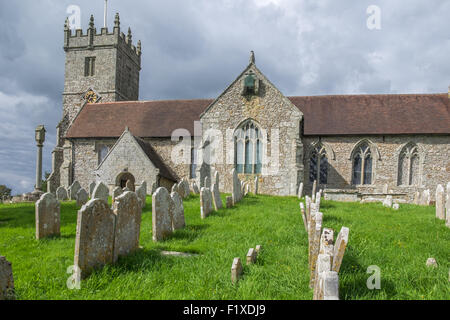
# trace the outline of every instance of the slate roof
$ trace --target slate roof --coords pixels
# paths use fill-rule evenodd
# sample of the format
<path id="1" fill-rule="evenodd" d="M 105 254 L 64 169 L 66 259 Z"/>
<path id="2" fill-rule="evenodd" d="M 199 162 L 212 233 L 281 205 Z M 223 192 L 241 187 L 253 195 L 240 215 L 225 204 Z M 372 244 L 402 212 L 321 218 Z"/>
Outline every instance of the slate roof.
<path id="1" fill-rule="evenodd" d="M 398 94 L 376 95 L 342 95 L 287 97 L 304 115 L 304 135 L 376 135 L 419 134 L 450 134 L 450 110 L 448 93 L 443 94 Z M 175 129 L 184 128 L 194 135 L 194 121 L 199 121 L 201 113 L 215 100 L 211 99 L 196 99 L 194 100 L 176 100 L 102 103 L 96 104 L 87 104 L 81 111 L 66 134 L 66 138 L 110 138 L 119 137 L 127 126 L 134 135 L 144 138 L 149 137 L 170 137 Z"/>

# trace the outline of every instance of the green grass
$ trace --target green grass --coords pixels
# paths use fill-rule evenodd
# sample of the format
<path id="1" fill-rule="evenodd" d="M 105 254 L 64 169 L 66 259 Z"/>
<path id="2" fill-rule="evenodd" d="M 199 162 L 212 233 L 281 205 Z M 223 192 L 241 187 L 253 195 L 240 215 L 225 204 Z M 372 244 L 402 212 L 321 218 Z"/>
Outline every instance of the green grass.
<path id="1" fill-rule="evenodd" d="M 61 213 L 61 237 L 35 241 L 34 204 L 0 205 L 0 253 L 13 263 L 17 299 L 312 299 L 312 291 L 308 288 L 309 278 L 306 235 L 299 210 L 298 201 L 295 197 L 248 196 L 234 208 L 215 212 L 205 220 L 200 219 L 199 196 L 192 196 L 184 202 L 187 227 L 174 233 L 170 239 L 159 243 L 152 242 L 151 200 L 148 196 L 142 219 L 140 243 L 143 249 L 127 257 L 120 259 L 118 263 L 96 271 L 81 284 L 81 290 L 69 290 L 66 285 L 68 277 L 67 268 L 73 264 L 77 209 L 74 202 L 63 202 Z M 450 231 L 443 222 L 434 218 L 434 207 L 421 207 L 402 204 L 400 211 L 394 211 L 377 204 L 342 203 L 323 201 L 321 210 L 324 214 L 324 227 L 334 228 L 336 235 L 342 226 L 350 227 L 349 245 L 340 272 L 340 299 L 449 299 L 449 257 Z M 244 277 L 235 287 L 230 283 L 230 270 L 233 258 L 238 256 L 245 264 L 245 256 L 249 248 L 261 243 L 263 250 L 254 266 L 244 266 Z M 381 268 L 381 290 L 370 290 L 366 288 L 367 268 L 372 264 Z M 199 253 L 196 257 L 167 257 L 160 254 L 161 250 Z M 435 257 L 439 265 L 437 269 L 424 266 L 428 257 Z"/>

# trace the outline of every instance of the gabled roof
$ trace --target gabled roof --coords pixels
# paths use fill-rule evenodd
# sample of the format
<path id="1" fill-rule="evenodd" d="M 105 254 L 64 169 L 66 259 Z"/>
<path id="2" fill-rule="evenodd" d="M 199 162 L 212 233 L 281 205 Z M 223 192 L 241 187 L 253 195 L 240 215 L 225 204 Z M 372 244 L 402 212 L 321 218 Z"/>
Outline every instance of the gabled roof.
<path id="1" fill-rule="evenodd" d="M 172 181 L 177 182 L 178 180 L 175 174 L 168 168 L 164 162 L 159 156 L 152 146 L 147 142 L 140 138 L 135 136 L 127 128 L 120 136 L 108 153 L 99 165 L 98 164 L 97 170 L 100 168 L 117 146 L 121 143 L 122 139 L 126 134 L 132 137 L 132 141 L 136 142 L 136 143 L 147 157 L 159 171 L 160 176 Z"/>
<path id="2" fill-rule="evenodd" d="M 400 94 L 378 95 L 339 95 L 292 97 L 287 98 L 304 114 L 304 135 L 354 135 L 373 134 L 377 135 L 398 134 L 450 134 L 450 110 L 448 93 L 442 94 Z M 193 136 L 194 132 L 194 121 L 199 121 L 201 115 L 214 100 L 210 99 L 149 101 L 137 102 L 120 102 L 89 104 L 83 108 L 68 131 L 66 138 L 115 138 L 120 136 L 127 125 L 136 136 L 143 138 L 152 137 L 171 137 L 173 131 L 180 128 L 186 128 Z"/>

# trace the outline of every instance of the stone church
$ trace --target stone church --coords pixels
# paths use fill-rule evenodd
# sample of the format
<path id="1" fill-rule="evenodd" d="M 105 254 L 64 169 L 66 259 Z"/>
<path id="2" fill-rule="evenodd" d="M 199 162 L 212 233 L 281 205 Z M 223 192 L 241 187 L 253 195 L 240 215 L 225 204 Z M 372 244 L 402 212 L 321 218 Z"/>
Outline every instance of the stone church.
<path id="1" fill-rule="evenodd" d="M 57 127 L 57 145 L 53 152 L 52 174 L 49 178 L 49 191 L 54 192 L 59 185 L 69 187 L 76 179 L 86 189 L 92 181 L 102 181 L 112 188 L 122 186 L 130 179 L 138 185 L 145 180 L 148 185 L 169 187 L 182 178 L 194 180 L 203 187 L 205 177 L 220 173 L 220 192 L 231 192 L 231 172 L 234 167 L 242 180 L 254 181 L 258 176 L 260 193 L 284 196 L 297 194 L 300 183 L 304 183 L 306 192 L 311 191 L 314 180 L 331 199 L 357 200 L 390 194 L 395 198 L 411 201 L 416 191 L 430 189 L 433 195 L 437 184 L 446 184 L 450 179 L 450 116 L 449 107 L 450 93 L 424 94 L 342 95 L 286 97 L 256 66 L 253 51 L 249 63 L 231 84 L 215 99 L 139 101 L 139 84 L 141 65 L 141 43 L 133 44 L 130 28 L 127 35 L 121 32 L 119 15 L 116 14 L 112 33 L 106 27 L 97 32 L 92 17 L 86 34 L 81 30 L 72 33 L 66 20 L 64 32 L 64 49 L 66 54 L 62 120 Z"/>

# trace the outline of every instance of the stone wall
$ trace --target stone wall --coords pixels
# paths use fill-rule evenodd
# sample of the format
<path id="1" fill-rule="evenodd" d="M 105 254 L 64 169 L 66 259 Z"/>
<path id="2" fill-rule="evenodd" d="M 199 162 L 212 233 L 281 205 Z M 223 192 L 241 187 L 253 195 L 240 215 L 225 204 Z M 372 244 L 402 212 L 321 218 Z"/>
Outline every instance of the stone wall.
<path id="1" fill-rule="evenodd" d="M 266 130 L 268 138 L 267 143 L 266 154 L 269 158 L 278 156 L 272 150 L 272 144 L 275 145 L 276 137 L 275 130 L 279 130 L 279 164 L 274 171 L 264 172 L 269 168 L 270 164 L 263 165 L 262 174 L 258 174 L 259 178 L 259 192 L 263 194 L 284 195 L 295 195 L 297 191 L 297 186 L 303 179 L 303 146 L 300 137 L 300 126 L 302 119 L 302 113 L 257 69 L 252 62 L 243 73 L 224 92 L 201 117 L 204 145 L 207 139 L 207 130 L 213 128 L 221 131 L 223 138 L 223 145 L 222 149 L 223 159 L 222 163 L 211 164 L 211 169 L 204 165 L 199 167 L 198 171 L 200 176 L 199 186 L 203 186 L 204 174 L 213 176 L 214 172 L 218 171 L 220 175 L 220 191 L 229 193 L 232 189 L 231 171 L 234 167 L 234 145 L 232 133 L 245 120 L 252 119 L 259 125 L 261 129 Z M 250 96 L 243 95 L 243 81 L 249 71 L 254 73 L 259 81 L 259 87 L 258 94 Z M 250 174 L 241 174 L 240 179 L 254 182 L 255 176 Z M 227 129 L 231 130 L 231 136 L 227 137 Z"/>
<path id="2" fill-rule="evenodd" d="M 406 193 L 411 201 L 416 190 L 430 189 L 433 198 L 437 184 L 445 185 L 450 179 L 450 136 L 397 135 L 385 136 L 344 136 L 320 137 L 320 141 L 325 146 L 329 163 L 328 174 L 328 183 L 324 185 L 318 185 L 318 189 L 355 189 L 363 193 L 382 193 L 384 185 L 388 184 L 388 190 L 397 193 Z M 378 150 L 380 158 L 376 161 L 373 157 L 374 178 L 371 185 L 357 186 L 352 186 L 351 182 L 352 174 L 352 162 L 350 158 L 354 147 L 361 139 L 366 139 L 373 144 L 373 148 Z M 410 141 L 418 146 L 419 156 L 422 160 L 419 172 L 419 184 L 414 186 L 398 186 L 398 179 L 399 155 L 401 149 Z M 314 144 L 319 141 L 319 137 L 310 137 L 304 137 L 305 153 L 305 190 L 310 193 L 313 185 L 309 180 L 309 156 Z"/>

